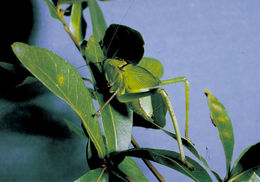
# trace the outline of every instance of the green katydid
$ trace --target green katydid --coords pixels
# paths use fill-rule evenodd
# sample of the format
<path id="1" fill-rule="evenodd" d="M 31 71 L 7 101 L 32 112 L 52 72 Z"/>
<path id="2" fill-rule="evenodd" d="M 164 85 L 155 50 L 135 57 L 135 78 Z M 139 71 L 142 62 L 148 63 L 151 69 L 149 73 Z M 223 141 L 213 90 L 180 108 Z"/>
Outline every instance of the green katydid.
<path id="1" fill-rule="evenodd" d="M 143 61 L 152 61 L 141 66 L 138 65 L 138 64 L 143 54 L 142 49 L 138 53 L 137 58 L 132 55 L 128 55 L 128 57 L 123 57 L 121 52 L 126 52 L 122 47 L 122 43 L 120 48 L 114 50 L 115 53 L 108 52 L 109 50 L 109 46 L 113 46 L 110 38 L 109 44 L 105 49 L 105 53 L 108 58 L 102 64 L 104 74 L 110 88 L 110 92 L 114 94 L 110 97 L 107 101 L 94 115 L 99 116 L 104 107 L 116 96 L 119 101 L 126 104 L 135 112 L 141 116 L 146 120 L 153 122 L 156 117 L 155 108 L 156 106 L 152 105 L 152 100 L 155 94 L 160 95 L 161 101 L 169 112 L 171 117 L 176 135 L 177 140 L 182 162 L 192 169 L 191 165 L 186 162 L 182 144 L 181 135 L 179 130 L 178 123 L 176 118 L 171 104 L 167 94 L 162 88 L 158 88 L 159 86 L 176 83 L 185 82 L 186 115 L 186 121 L 185 136 L 188 140 L 188 129 L 189 107 L 189 85 L 188 80 L 184 77 L 180 77 L 167 80 L 161 81 L 159 79 L 161 75 L 157 75 L 156 70 L 156 66 L 155 62 L 149 59 Z M 127 29 L 127 36 L 132 37 L 131 32 L 139 36 L 133 41 L 139 40 L 141 43 L 141 49 L 142 47 L 142 38 L 140 33 L 128 27 L 120 25 L 111 25 L 108 29 L 106 33 L 112 29 L 116 29 L 115 30 L 112 35 L 112 39 L 115 38 L 115 32 L 120 28 Z M 115 59 L 111 57 L 119 57 L 119 59 Z M 149 68 L 153 67 L 152 71 Z M 128 37 L 128 44 L 130 39 Z M 149 64 L 151 66 L 144 66 Z M 124 49 L 129 49 L 128 47 Z M 126 58 L 127 60 L 123 59 Z M 122 30 L 121 33 L 122 36 Z M 157 63 L 158 66 L 158 60 Z"/>
<path id="2" fill-rule="evenodd" d="M 111 85 L 110 92 L 114 94 L 110 98 L 96 113 L 96 115 L 99 115 L 103 108 L 116 96 L 119 101 L 128 105 L 133 111 L 142 116 L 148 121 L 152 121 L 152 108 L 150 104 L 146 105 L 153 93 L 155 92 L 159 94 L 164 98 L 171 117 L 177 138 L 178 143 L 181 156 L 182 162 L 186 163 L 183 149 L 182 145 L 181 136 L 176 118 L 171 104 L 167 94 L 162 88 L 155 88 L 162 85 L 177 83 L 180 82 L 185 82 L 186 104 L 186 130 L 185 135 L 187 139 L 188 135 L 188 109 L 189 101 L 188 103 L 189 89 L 189 83 L 185 77 L 180 77 L 168 80 L 161 81 L 157 78 L 151 73 L 143 67 L 137 65 L 129 64 L 126 61 L 114 59 L 108 59 L 104 61 L 103 67 L 105 75 L 110 87 Z"/>

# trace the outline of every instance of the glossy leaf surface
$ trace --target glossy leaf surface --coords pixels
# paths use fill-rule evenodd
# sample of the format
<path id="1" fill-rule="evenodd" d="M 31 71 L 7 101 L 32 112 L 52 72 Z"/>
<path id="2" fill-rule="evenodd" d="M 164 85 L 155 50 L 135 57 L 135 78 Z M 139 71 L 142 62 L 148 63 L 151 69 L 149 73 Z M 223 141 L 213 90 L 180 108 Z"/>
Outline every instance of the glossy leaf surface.
<path id="1" fill-rule="evenodd" d="M 227 181 L 230 182 L 256 182 L 254 181 L 260 182 L 256 180 L 259 180 L 260 172 L 260 165 L 258 166 L 257 166 L 253 168 L 247 169 L 249 170 L 244 171 L 236 176 L 232 178 L 229 180 Z"/>
<path id="2" fill-rule="evenodd" d="M 205 182 L 211 182 L 212 180 L 206 170 L 202 167 L 195 161 L 188 157 L 185 157 L 187 161 L 192 164 L 195 169 L 191 170 L 184 165 L 181 161 L 180 154 L 176 152 L 166 150 L 162 150 L 146 148 L 137 148 L 135 149 L 131 149 L 124 151 L 112 154 L 110 159 L 114 160 L 118 160 L 126 156 L 129 156 L 141 158 L 153 161 L 171 168 L 180 172 L 196 181 Z"/>
<path id="3" fill-rule="evenodd" d="M 72 5 L 72 10 L 71 14 L 70 23 L 69 27 L 72 33 L 78 42 L 82 42 L 84 39 L 86 31 L 86 23 L 83 17 L 83 13 L 82 2 L 78 1 Z"/>
<path id="4" fill-rule="evenodd" d="M 14 52 L 18 58 L 31 73 L 37 78 L 50 90 L 59 97 L 68 103 L 78 115 L 82 121 L 88 133 L 90 138 L 93 142 L 101 158 L 105 157 L 105 148 L 100 126 L 99 125 L 97 118 L 92 116 L 95 111 L 94 105 L 90 94 L 79 74 L 75 68 L 69 63 L 64 60 L 52 52 L 45 49 L 27 45 L 22 43 L 15 43 L 11 46 Z"/>
<path id="5" fill-rule="evenodd" d="M 249 170 L 258 166 L 260 166 L 260 157 L 259 159 L 260 151 L 260 143 L 256 143 L 255 145 L 250 146 L 244 150 L 234 164 L 234 166 L 232 169 L 231 173 L 231 177 L 233 177 L 239 175 L 239 174 Z"/>
<path id="6" fill-rule="evenodd" d="M 215 97 L 206 89 L 205 92 L 207 98 L 210 111 L 210 114 L 213 124 L 215 124 L 218 129 L 219 136 L 223 146 L 225 154 L 226 159 L 227 173 L 231 172 L 230 171 L 230 167 L 232 159 L 234 144 L 234 140 L 232 124 L 228 114 L 225 108 L 219 100 Z"/>
<path id="7" fill-rule="evenodd" d="M 132 111 L 123 104 L 118 102 L 119 101 L 113 100 L 115 101 L 109 104 L 102 110 L 101 115 L 104 133 L 105 135 L 108 153 L 116 151 L 120 151 L 128 149 L 129 146 L 131 141 L 132 131 Z M 104 104 L 106 100 L 103 96 L 102 94 L 97 94 L 97 99 L 100 106 L 104 105 Z M 113 106 L 113 105 L 117 105 L 117 109 Z"/>

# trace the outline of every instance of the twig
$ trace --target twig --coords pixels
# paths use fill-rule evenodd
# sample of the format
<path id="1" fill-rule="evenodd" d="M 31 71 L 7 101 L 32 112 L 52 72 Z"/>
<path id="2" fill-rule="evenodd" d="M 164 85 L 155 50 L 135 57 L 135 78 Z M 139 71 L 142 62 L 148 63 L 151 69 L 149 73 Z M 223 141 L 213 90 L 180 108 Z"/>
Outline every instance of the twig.
<path id="1" fill-rule="evenodd" d="M 158 180 L 158 181 L 162 182 L 166 182 L 166 180 L 164 178 L 159 172 L 153 165 L 149 160 L 143 159 L 142 159 L 143 161 L 146 165 L 151 171 Z M 132 135 L 131 141 L 132 145 L 136 148 L 140 148 L 140 147 L 139 145 L 133 137 Z"/>

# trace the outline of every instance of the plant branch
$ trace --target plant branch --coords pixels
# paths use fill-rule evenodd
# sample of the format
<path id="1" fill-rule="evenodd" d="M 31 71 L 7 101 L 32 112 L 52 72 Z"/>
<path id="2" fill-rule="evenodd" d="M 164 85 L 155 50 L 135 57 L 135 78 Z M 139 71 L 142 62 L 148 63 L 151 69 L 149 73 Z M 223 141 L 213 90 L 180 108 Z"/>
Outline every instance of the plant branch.
<path id="1" fill-rule="evenodd" d="M 159 172 L 153 165 L 149 160 L 143 159 L 142 159 L 146 165 L 158 180 L 160 182 L 166 182 L 166 180 L 164 178 Z M 61 18 L 62 18 L 65 31 L 66 31 L 72 40 L 79 51 L 82 52 L 79 50 L 81 50 L 79 42 L 77 41 L 75 37 L 72 33 L 67 25 L 63 19 L 62 15 Z M 139 144 L 136 141 L 132 136 L 131 141 L 131 142 L 135 148 L 140 148 Z M 84 59 L 86 62 L 87 63 L 89 62 L 86 59 L 85 55 L 82 55 Z M 129 177 L 126 179 L 131 182 L 133 180 Z"/>
<path id="2" fill-rule="evenodd" d="M 164 178 L 159 172 L 153 165 L 149 160 L 143 159 L 142 159 L 143 161 L 150 170 L 158 180 L 160 182 L 166 182 L 166 180 Z M 140 148 L 139 144 L 137 143 L 133 136 L 132 135 L 131 141 L 132 145 L 136 148 Z"/>

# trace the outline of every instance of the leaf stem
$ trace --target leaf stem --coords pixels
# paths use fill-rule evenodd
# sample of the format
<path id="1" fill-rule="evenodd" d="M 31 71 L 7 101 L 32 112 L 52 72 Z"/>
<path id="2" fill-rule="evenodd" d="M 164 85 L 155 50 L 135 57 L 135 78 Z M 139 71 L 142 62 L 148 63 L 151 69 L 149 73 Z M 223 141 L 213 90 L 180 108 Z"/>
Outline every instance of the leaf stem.
<path id="1" fill-rule="evenodd" d="M 166 180 L 164 178 L 154 166 L 149 160 L 143 159 L 142 159 L 143 161 L 150 170 L 158 180 L 160 182 L 166 182 Z M 137 143 L 133 136 L 132 135 L 131 141 L 132 145 L 136 148 L 140 148 L 139 144 Z"/>

